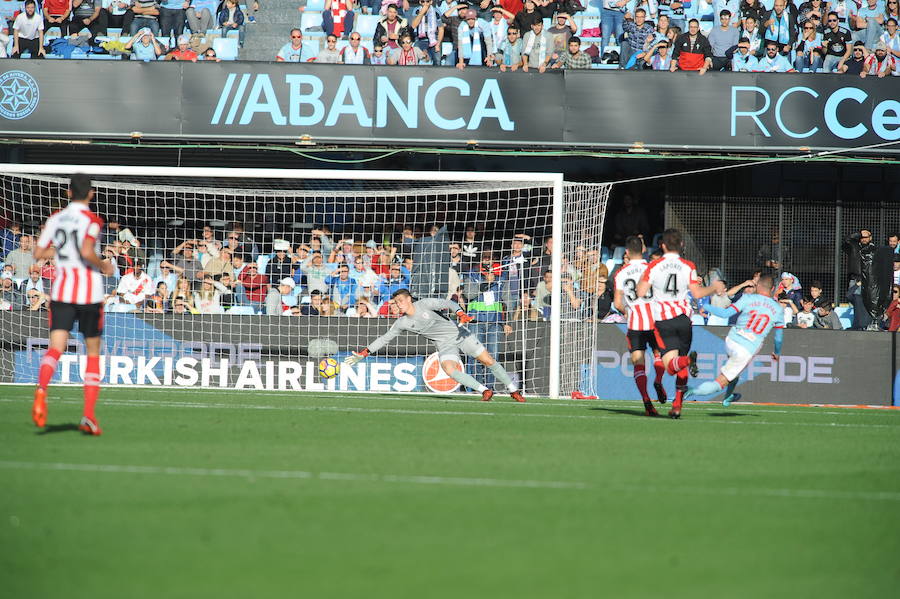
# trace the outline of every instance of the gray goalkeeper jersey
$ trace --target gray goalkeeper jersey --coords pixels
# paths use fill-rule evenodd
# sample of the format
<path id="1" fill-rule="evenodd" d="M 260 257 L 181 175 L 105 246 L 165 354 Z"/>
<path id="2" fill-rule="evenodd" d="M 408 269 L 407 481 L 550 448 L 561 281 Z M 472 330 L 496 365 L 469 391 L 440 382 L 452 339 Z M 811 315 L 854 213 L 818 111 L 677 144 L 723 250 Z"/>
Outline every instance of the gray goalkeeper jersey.
<path id="1" fill-rule="evenodd" d="M 448 317 L 445 311 L 458 311 L 462 308 L 456 303 L 449 300 L 439 299 L 424 299 L 414 302 L 415 311 L 414 315 L 405 315 L 399 318 L 387 332 L 367 346 L 371 353 L 377 352 L 402 332 L 407 331 L 419 334 L 430 340 L 439 348 L 447 346 L 457 345 L 469 335 L 468 331 L 460 327 Z"/>

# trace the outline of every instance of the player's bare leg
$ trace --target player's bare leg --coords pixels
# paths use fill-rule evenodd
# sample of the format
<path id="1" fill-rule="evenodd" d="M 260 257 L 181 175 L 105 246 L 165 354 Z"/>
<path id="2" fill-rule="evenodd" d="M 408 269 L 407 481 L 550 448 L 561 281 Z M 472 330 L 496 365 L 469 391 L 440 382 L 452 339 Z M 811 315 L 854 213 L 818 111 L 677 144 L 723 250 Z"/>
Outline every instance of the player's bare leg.
<path id="1" fill-rule="evenodd" d="M 631 359 L 633 366 L 633 375 L 636 387 L 641 395 L 646 414 L 649 416 L 659 416 L 653 405 L 647 390 L 647 380 L 645 368 L 645 352 L 642 350 L 635 350 L 631 352 Z"/>
<path id="2" fill-rule="evenodd" d="M 87 354 L 86 369 L 84 379 L 84 406 L 83 415 L 78 429 L 88 435 L 99 436 L 102 432 L 97 422 L 94 411 L 95 405 L 99 395 L 100 385 L 100 369 L 99 365 L 101 337 L 85 338 L 85 343 Z"/>
<path id="3" fill-rule="evenodd" d="M 501 364 L 495 360 L 487 350 L 484 350 L 475 358 L 490 370 L 494 374 L 495 378 L 505 385 L 511 396 L 516 402 L 525 402 L 524 396 L 513 383 L 505 368 Z"/>
<path id="4" fill-rule="evenodd" d="M 42 358 L 39 371 L 37 388 L 35 390 L 32 411 L 32 419 L 37 427 L 45 427 L 47 418 L 47 406 L 46 401 L 47 389 L 54 374 L 61 356 L 67 350 L 69 332 L 61 329 L 57 329 L 50 332 L 49 341 L 49 348 Z"/>
<path id="5" fill-rule="evenodd" d="M 727 408 L 734 401 L 740 399 L 741 395 L 733 392 L 738 382 L 739 376 L 730 382 L 724 374 L 719 374 L 714 381 L 707 381 L 689 390 L 686 397 L 695 395 L 706 396 L 713 396 L 725 389 L 725 397 L 722 404 Z"/>
<path id="6" fill-rule="evenodd" d="M 480 383 L 474 378 L 461 369 L 458 363 L 454 360 L 445 360 L 441 362 L 441 366 L 445 373 L 462 385 L 476 391 L 482 393 L 482 401 L 489 401 L 494 393 L 484 385 Z"/>

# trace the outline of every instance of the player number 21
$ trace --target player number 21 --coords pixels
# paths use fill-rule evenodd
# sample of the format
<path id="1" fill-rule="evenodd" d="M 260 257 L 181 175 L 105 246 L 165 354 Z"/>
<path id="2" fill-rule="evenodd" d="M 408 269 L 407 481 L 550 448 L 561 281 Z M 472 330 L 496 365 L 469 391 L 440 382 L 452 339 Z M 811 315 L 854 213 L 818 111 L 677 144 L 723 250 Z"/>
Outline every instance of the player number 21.
<path id="1" fill-rule="evenodd" d="M 749 311 L 750 318 L 746 324 L 746 328 L 756 334 L 762 334 L 766 327 L 770 321 L 770 317 L 765 314 L 761 314 L 756 311 Z"/>

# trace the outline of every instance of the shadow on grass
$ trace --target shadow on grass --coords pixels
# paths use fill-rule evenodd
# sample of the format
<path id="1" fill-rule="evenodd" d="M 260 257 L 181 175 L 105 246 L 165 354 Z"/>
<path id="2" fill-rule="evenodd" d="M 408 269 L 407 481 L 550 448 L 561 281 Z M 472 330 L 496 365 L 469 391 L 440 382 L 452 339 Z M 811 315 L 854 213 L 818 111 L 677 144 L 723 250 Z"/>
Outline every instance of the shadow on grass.
<path id="1" fill-rule="evenodd" d="M 601 407 L 592 407 L 588 410 L 595 411 L 600 411 L 613 413 L 627 415 L 635 416 L 646 417 L 645 413 L 643 409 L 627 409 L 623 408 Z"/>
<path id="2" fill-rule="evenodd" d="M 736 417 L 758 417 L 758 414 L 752 414 L 744 412 L 726 411 L 721 411 L 719 412 L 708 412 L 707 415 L 711 417 L 727 418 Z"/>
<path id="3" fill-rule="evenodd" d="M 36 434 L 41 435 L 63 432 L 67 432 L 71 431 L 80 432 L 77 424 L 71 423 L 66 424 L 48 425 L 43 429 L 36 432 Z"/>

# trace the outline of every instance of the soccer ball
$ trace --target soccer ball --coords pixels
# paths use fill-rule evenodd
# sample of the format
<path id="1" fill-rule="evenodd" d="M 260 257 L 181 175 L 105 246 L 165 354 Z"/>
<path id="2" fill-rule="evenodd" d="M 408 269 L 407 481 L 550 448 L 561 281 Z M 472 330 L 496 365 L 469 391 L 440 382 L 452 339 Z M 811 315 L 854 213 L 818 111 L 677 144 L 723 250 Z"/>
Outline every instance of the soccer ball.
<path id="1" fill-rule="evenodd" d="M 336 377 L 340 371 L 340 365 L 336 359 L 329 357 L 321 360 L 318 365 L 318 371 L 320 376 L 325 379 L 331 379 Z"/>

